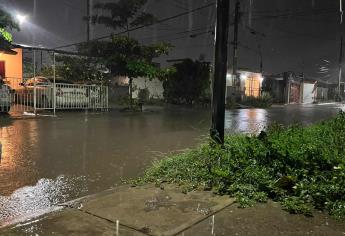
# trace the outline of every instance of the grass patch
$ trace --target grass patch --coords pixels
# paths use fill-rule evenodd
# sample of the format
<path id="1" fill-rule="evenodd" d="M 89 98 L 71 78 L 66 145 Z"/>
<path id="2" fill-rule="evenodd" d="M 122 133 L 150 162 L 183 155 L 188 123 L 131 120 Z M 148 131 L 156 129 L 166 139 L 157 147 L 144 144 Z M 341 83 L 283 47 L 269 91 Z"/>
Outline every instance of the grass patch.
<path id="1" fill-rule="evenodd" d="M 345 218 L 345 113 L 340 113 L 336 118 L 307 127 L 295 126 L 285 127 L 276 124 L 257 136 L 251 136 L 239 135 L 226 137 L 225 143 L 223 147 L 210 141 L 196 149 L 180 154 L 173 155 L 161 161 L 155 162 L 153 166 L 147 170 L 144 176 L 134 181 L 135 184 L 152 183 L 172 183 L 180 185 L 186 191 L 197 189 L 212 190 L 218 194 L 234 196 L 243 208 L 251 206 L 258 202 L 264 202 L 270 199 L 281 202 L 284 208 L 292 213 L 310 215 L 314 209 L 325 211 L 337 218 Z"/>

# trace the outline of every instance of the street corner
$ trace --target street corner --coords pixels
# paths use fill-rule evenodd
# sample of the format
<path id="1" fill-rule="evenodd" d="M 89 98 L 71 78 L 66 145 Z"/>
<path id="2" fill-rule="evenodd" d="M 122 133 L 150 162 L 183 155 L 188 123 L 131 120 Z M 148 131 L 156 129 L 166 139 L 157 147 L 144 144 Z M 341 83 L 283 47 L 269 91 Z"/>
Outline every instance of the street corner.
<path id="1" fill-rule="evenodd" d="M 8 236 L 35 235 L 58 235 L 91 236 L 95 235 L 110 236 L 116 235 L 127 236 L 142 236 L 143 234 L 134 230 L 113 223 L 95 216 L 73 209 L 65 209 L 41 217 L 30 221 L 0 230 L 0 235 Z"/>
<path id="2" fill-rule="evenodd" d="M 151 235 L 174 235 L 209 217 L 235 202 L 227 196 L 217 196 L 209 192 L 200 192 L 196 191 L 185 194 L 177 187 L 170 185 L 166 185 L 164 189 L 155 187 L 154 185 L 148 185 L 137 187 L 121 187 L 116 189 L 111 193 L 103 194 L 98 197 L 94 197 L 87 199 L 76 205 L 79 207 L 82 206 L 79 210 L 89 214 L 109 221 L 114 223 L 119 222 L 120 225 Z"/>

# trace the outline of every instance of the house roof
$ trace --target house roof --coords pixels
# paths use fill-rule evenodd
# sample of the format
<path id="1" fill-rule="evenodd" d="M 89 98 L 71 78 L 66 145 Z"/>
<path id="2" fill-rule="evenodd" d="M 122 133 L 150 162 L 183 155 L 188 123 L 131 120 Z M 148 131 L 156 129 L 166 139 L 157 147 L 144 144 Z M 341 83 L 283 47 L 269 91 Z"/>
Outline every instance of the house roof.
<path id="1" fill-rule="evenodd" d="M 8 54 L 12 55 L 16 55 L 17 53 L 17 52 L 13 50 L 12 51 L 13 47 L 10 42 L 6 41 L 3 37 L 0 37 L 0 53 Z"/>

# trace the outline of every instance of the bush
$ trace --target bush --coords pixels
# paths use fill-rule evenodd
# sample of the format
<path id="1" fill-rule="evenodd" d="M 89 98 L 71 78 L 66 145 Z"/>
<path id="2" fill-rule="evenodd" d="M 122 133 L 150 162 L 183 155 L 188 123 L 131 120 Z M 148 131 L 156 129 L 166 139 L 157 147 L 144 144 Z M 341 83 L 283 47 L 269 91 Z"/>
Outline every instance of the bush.
<path id="1" fill-rule="evenodd" d="M 226 108 L 229 109 L 233 109 L 238 108 L 239 104 L 238 106 L 238 102 L 237 102 L 235 97 L 234 96 L 230 96 L 226 98 Z"/>
<path id="2" fill-rule="evenodd" d="M 194 61 L 190 59 L 186 59 L 180 63 L 175 64 L 176 72 L 171 77 L 167 79 L 163 82 L 164 92 L 164 97 L 167 102 L 172 104 L 187 105 L 192 105 L 198 103 L 199 101 L 210 97 L 210 64 L 208 63 L 198 61 Z"/>
<path id="3" fill-rule="evenodd" d="M 135 181 L 137 184 L 152 182 L 164 182 L 180 184 L 188 190 L 198 188 L 211 189 L 219 194 L 227 194 L 236 198 L 242 207 L 251 206 L 257 202 L 264 202 L 269 198 L 281 202 L 284 208 L 292 213 L 302 213 L 306 215 L 311 215 L 313 208 L 327 211 L 336 218 L 345 218 L 345 150 L 343 146 L 345 142 L 345 113 L 340 113 L 336 118 L 307 127 L 302 127 L 297 125 L 285 128 L 279 125 L 275 125 L 259 135 L 249 137 L 244 135 L 230 136 L 226 137 L 224 147 L 211 141 L 197 149 L 188 151 L 184 153 L 171 156 L 154 164 L 152 168 L 148 169 L 143 177 Z"/>
<path id="4" fill-rule="evenodd" d="M 245 98 L 242 103 L 242 105 L 249 106 L 249 107 L 262 108 L 267 108 L 272 106 L 273 102 L 273 100 L 271 96 L 269 95 L 263 95 L 259 97 L 245 97 Z"/>

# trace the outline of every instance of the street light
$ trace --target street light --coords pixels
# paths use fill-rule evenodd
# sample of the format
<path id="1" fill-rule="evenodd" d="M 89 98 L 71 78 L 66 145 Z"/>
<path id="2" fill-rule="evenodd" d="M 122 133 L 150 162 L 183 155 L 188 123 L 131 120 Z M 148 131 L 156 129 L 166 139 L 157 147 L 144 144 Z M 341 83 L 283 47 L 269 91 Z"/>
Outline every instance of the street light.
<path id="1" fill-rule="evenodd" d="M 27 16 L 19 13 L 17 13 L 16 16 L 16 18 L 19 24 L 22 24 L 26 22 L 27 18 Z"/>

